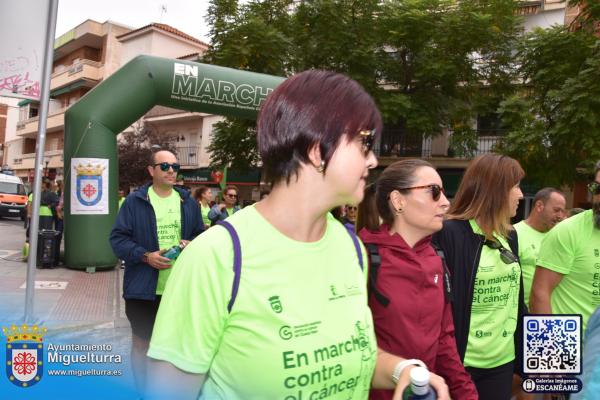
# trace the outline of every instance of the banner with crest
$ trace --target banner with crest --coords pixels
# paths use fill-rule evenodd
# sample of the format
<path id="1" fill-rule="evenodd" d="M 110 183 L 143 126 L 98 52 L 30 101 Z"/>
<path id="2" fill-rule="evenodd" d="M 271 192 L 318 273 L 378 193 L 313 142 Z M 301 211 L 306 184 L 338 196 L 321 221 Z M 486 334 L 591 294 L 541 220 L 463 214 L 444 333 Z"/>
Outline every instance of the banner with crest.
<path id="1" fill-rule="evenodd" d="M 96 158 L 72 158 L 70 167 L 71 179 L 71 214 L 91 214 L 100 215 L 109 213 L 108 190 L 108 176 L 109 160 Z"/>

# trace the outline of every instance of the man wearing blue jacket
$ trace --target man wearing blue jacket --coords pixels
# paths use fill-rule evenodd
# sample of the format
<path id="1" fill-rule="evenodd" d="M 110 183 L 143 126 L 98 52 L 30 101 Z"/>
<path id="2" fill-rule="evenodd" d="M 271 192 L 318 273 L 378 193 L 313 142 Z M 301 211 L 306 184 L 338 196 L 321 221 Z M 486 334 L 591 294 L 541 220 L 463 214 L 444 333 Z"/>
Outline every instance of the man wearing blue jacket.
<path id="1" fill-rule="evenodd" d="M 145 385 L 146 367 L 146 355 L 161 297 L 172 266 L 172 261 L 161 254 L 166 250 L 180 244 L 185 245 L 201 233 L 203 229 L 199 207 L 187 191 L 174 187 L 180 166 L 174 154 L 168 151 L 158 151 L 152 155 L 148 169 L 153 181 L 128 196 L 122 205 L 110 236 L 110 242 L 116 256 L 125 262 L 123 289 L 126 315 L 132 327 L 132 364 L 137 388 L 142 392 Z"/>

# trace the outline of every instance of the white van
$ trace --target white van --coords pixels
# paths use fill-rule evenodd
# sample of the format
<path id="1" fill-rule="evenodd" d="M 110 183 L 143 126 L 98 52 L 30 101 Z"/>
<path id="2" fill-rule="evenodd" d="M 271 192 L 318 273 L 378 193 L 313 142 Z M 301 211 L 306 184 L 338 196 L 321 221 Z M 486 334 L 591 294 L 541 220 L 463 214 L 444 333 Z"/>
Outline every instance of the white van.
<path id="1" fill-rule="evenodd" d="M 7 217 L 18 217 L 25 221 L 27 210 L 26 212 L 28 198 L 22 180 L 18 177 L 0 173 L 0 216 Z"/>

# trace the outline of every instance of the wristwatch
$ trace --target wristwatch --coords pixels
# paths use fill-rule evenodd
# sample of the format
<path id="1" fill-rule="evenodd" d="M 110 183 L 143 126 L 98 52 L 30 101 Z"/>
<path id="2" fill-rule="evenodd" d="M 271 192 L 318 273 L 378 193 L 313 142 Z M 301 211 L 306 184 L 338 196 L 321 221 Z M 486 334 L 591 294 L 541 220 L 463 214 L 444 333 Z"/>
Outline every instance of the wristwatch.
<path id="1" fill-rule="evenodd" d="M 145 252 L 142 256 L 141 261 L 144 263 L 148 263 L 148 257 L 150 253 L 151 252 Z"/>

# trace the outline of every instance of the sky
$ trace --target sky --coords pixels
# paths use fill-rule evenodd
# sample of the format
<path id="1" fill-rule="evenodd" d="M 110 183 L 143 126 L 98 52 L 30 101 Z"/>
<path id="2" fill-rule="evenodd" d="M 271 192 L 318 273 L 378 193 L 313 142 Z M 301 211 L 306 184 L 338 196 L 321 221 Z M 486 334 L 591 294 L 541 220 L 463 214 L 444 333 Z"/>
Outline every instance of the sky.
<path id="1" fill-rule="evenodd" d="M 56 38 L 88 19 L 92 19 L 101 23 L 110 20 L 136 29 L 154 22 L 167 24 L 205 42 L 209 42 L 208 33 L 208 27 L 205 22 L 205 14 L 210 0 L 59 0 L 56 33 Z M 166 8 L 166 12 L 161 11 L 163 6 Z"/>

